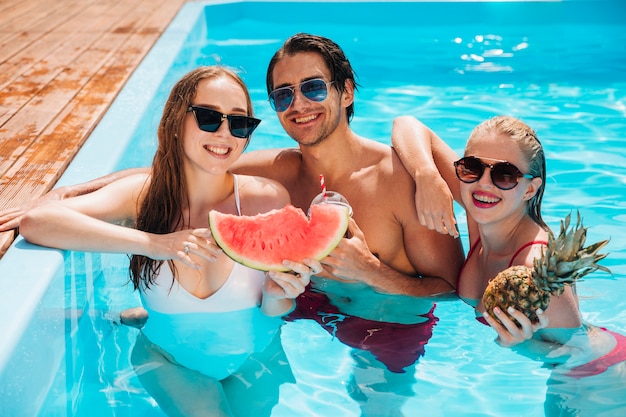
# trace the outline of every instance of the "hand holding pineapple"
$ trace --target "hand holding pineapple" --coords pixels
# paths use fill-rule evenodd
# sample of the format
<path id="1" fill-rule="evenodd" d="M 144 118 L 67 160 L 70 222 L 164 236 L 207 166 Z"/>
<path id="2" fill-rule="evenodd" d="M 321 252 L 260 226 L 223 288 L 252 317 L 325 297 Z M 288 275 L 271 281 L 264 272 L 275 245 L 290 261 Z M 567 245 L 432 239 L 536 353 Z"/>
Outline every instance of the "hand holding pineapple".
<path id="1" fill-rule="evenodd" d="M 509 306 L 506 312 L 496 306 L 492 311 L 494 316 L 486 312 L 482 315 L 487 322 L 497 333 L 496 343 L 503 347 L 509 348 L 517 345 L 531 338 L 535 332 L 548 326 L 549 322 L 547 315 L 540 309 L 536 311 L 538 322 L 532 323 L 528 317 L 522 312 Z"/>
<path id="2" fill-rule="evenodd" d="M 565 285 L 573 283 L 584 276 L 599 269 L 606 272 L 611 273 L 609 269 L 596 263 L 608 256 L 597 252 L 609 242 L 606 240 L 584 247 L 587 229 L 583 227 L 579 212 L 578 219 L 574 228 L 570 229 L 570 214 L 562 221 L 559 236 L 555 238 L 551 233 L 549 237 L 547 248 L 541 257 L 535 259 L 533 269 L 526 266 L 513 266 L 499 273 L 489 284 L 484 293 L 482 300 L 486 310 L 498 323 L 503 324 L 493 311 L 496 306 L 505 314 L 511 306 L 529 318 L 531 324 L 538 324 L 539 320 L 535 312 L 539 309 L 545 311 L 550 302 L 550 295 L 561 295 Z M 515 317 L 508 316 L 510 320 L 519 323 Z M 528 326 L 521 326 L 527 328 L 523 330 L 528 332 Z"/>

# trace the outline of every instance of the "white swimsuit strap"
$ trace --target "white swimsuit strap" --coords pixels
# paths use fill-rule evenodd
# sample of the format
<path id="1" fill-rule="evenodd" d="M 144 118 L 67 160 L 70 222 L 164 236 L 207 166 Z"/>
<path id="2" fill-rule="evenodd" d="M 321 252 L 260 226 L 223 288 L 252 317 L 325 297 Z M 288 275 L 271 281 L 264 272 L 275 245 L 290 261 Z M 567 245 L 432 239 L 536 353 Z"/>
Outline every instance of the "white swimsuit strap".
<path id="1" fill-rule="evenodd" d="M 234 182 L 234 189 L 235 201 L 238 215 L 241 216 L 240 199 L 238 188 L 238 176 L 233 174 Z"/>

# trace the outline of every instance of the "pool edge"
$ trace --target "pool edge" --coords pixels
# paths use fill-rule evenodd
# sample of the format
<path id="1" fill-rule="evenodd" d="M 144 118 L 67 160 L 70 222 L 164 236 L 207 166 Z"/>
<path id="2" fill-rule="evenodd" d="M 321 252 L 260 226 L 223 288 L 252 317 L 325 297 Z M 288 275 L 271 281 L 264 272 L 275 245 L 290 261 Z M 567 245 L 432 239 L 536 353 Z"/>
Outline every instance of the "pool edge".
<path id="1" fill-rule="evenodd" d="M 132 97 L 142 96 L 157 89 L 171 63 L 176 57 L 181 45 L 186 41 L 191 29 L 185 22 L 201 19 L 206 4 L 202 2 L 191 2 L 183 5 L 166 29 L 131 75 L 111 106 L 55 186 L 80 183 L 104 175 L 113 171 L 147 105 L 145 101 L 138 104 Z M 31 244 L 18 235 L 0 259 L 0 334 L 4 335 L 0 343 L 0 382 L 13 378 L 7 371 L 16 350 L 24 341 L 29 325 L 42 307 L 43 299 L 60 272 L 64 270 L 65 251 L 47 248 Z M 33 415 L 29 409 L 40 407 L 44 399 L 35 394 L 31 396 L 23 394 L 23 387 L 7 383 L 0 390 L 5 398 L 10 398 L 14 401 L 28 400 L 28 406 L 13 405 L 19 407 L 20 415 Z M 59 334 L 55 334 L 51 345 L 66 338 L 62 327 Z M 28 376 L 34 381 L 48 381 L 48 374 Z M 7 411 L 15 412 L 10 404 L 1 404 L 0 415 Z M 61 357 L 54 357 L 49 360 L 51 364 L 60 362 Z M 120 118 L 127 122 L 122 125 L 115 125 Z M 57 356 L 63 352 L 54 352 L 52 348 L 49 353 Z M 108 155 L 107 159 L 94 157 L 95 155 Z M 60 308 L 65 307 L 60 299 Z M 45 392 L 48 386 L 40 388 Z"/>

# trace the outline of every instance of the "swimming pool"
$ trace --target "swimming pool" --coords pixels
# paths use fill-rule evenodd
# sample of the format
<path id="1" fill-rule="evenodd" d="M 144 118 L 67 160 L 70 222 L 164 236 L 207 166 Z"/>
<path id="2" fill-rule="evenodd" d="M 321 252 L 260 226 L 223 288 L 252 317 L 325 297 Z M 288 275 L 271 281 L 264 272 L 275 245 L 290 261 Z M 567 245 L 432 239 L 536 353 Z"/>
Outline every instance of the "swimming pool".
<path id="1" fill-rule="evenodd" d="M 625 267 L 626 239 L 621 232 L 626 221 L 626 152 L 622 146 L 626 131 L 626 50 L 626 16 L 620 1 L 571 1 L 563 2 L 351 3 L 226 2 L 206 6 L 200 3 L 187 4 L 139 68 L 60 182 L 65 184 L 83 181 L 119 168 L 149 164 L 154 148 L 154 133 L 164 95 L 176 79 L 195 65 L 219 62 L 241 68 L 252 93 L 256 115 L 263 120 L 249 147 L 292 146 L 267 103 L 264 83 L 265 69 L 271 55 L 285 38 L 298 31 L 318 33 L 337 40 L 351 60 L 363 88 L 357 94 L 353 127 L 358 133 L 388 143 L 393 116 L 412 113 L 427 123 L 460 153 L 471 128 L 493 114 L 515 114 L 535 128 L 546 149 L 549 177 L 544 205 L 545 218 L 552 227 L 572 209 L 581 209 L 591 241 L 611 237 L 607 262 L 615 277 L 596 273 L 579 285 L 581 309 L 588 321 L 626 335 Z M 138 298 L 125 286 L 127 257 L 102 254 L 63 253 L 34 247 L 19 239 L 0 262 L 0 396 L 0 415 L 159 416 L 164 415 L 143 389 L 128 361 L 137 331 L 110 325 L 105 313 L 137 304 Z M 294 377 L 281 385 L 271 416 L 359 416 L 393 415 L 543 415 L 549 370 L 494 344 L 492 332 L 474 321 L 471 309 L 458 301 L 439 302 L 434 314 L 439 319 L 420 359 L 404 373 L 388 372 L 373 358 L 340 342 L 310 320 L 284 324 L 280 337 Z M 598 396 L 612 391 L 596 388 Z M 463 213 L 457 214 L 464 233 Z"/>

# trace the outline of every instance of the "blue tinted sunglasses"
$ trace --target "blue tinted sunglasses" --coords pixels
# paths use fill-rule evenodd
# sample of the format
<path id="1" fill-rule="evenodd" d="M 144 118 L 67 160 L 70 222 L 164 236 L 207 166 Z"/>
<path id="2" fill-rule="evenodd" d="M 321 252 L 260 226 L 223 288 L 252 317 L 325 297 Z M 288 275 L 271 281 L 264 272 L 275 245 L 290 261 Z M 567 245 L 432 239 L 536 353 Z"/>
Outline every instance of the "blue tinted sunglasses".
<path id="1" fill-rule="evenodd" d="M 259 124 L 262 120 L 242 115 L 226 115 L 212 109 L 192 105 L 188 107 L 187 112 L 193 112 L 199 129 L 206 132 L 216 132 L 224 120 L 228 120 L 229 129 L 231 134 L 235 137 L 240 138 L 248 138 Z"/>
<path id="2" fill-rule="evenodd" d="M 312 79 L 303 82 L 298 85 L 298 87 L 303 96 L 309 100 L 315 102 L 320 102 L 326 99 L 328 94 L 328 85 L 334 82 L 327 82 L 322 79 Z M 269 95 L 269 101 L 272 108 L 277 112 L 283 112 L 287 110 L 292 103 L 295 94 L 296 86 L 288 86 L 273 90 Z"/>

